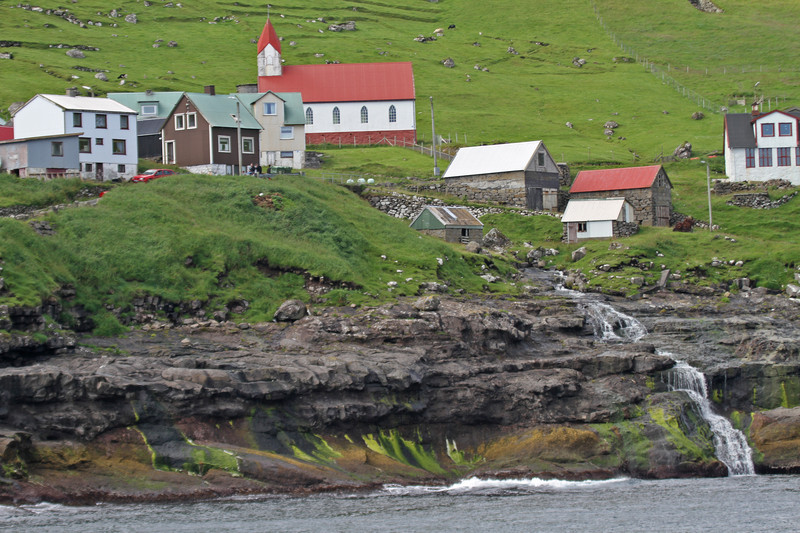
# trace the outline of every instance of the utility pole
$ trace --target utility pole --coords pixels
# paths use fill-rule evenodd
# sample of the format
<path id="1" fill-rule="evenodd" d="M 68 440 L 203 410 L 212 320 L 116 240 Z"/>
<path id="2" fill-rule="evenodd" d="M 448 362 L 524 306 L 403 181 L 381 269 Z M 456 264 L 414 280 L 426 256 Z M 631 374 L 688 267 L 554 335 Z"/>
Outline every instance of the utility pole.
<path id="1" fill-rule="evenodd" d="M 235 118 L 237 126 L 237 139 L 238 169 L 238 174 L 242 174 L 242 158 L 241 135 L 240 105 L 239 99 L 235 96 L 229 96 L 229 98 L 235 99 L 236 103 L 236 114 Z"/>
<path id="2" fill-rule="evenodd" d="M 433 137 L 432 148 L 434 163 L 434 177 L 439 177 L 439 170 L 437 162 L 436 144 L 436 133 L 434 119 L 434 114 L 433 97 L 430 95 L 431 114 L 432 132 Z"/>
<path id="3" fill-rule="evenodd" d="M 707 172 L 707 188 L 708 200 L 709 222 L 709 231 L 714 231 L 712 230 L 713 224 L 712 213 L 711 198 L 710 175 L 710 169 L 708 161 L 700 161 L 706 164 Z"/>

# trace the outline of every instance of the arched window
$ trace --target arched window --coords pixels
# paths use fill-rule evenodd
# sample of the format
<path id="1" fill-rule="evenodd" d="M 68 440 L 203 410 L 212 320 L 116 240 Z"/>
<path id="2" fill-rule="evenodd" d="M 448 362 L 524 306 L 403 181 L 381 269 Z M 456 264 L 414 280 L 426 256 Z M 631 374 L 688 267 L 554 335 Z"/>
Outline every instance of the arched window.
<path id="1" fill-rule="evenodd" d="M 361 119 L 361 123 L 368 123 L 368 111 L 366 107 L 367 106 L 362 106 L 360 113 Z"/>
<path id="2" fill-rule="evenodd" d="M 394 105 L 390 105 L 389 110 L 389 122 L 394 124 L 397 120 L 397 116 L 396 109 Z"/>
<path id="3" fill-rule="evenodd" d="M 338 107 L 334 107 L 332 111 L 332 118 L 333 124 L 340 124 L 340 111 Z"/>
<path id="4" fill-rule="evenodd" d="M 313 110 L 309 107 L 308 107 L 305 112 L 305 121 L 306 125 L 312 125 L 314 120 L 313 115 Z"/>

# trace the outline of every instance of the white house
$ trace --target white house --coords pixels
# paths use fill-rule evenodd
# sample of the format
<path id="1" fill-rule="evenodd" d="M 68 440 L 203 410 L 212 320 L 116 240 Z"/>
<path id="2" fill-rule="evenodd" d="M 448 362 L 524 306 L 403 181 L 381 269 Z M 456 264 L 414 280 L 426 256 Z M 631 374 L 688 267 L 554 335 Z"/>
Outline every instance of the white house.
<path id="1" fill-rule="evenodd" d="M 761 114 L 755 105 L 752 113 L 725 114 L 724 141 L 725 172 L 731 181 L 763 181 L 773 179 L 783 179 L 800 186 L 800 148 L 798 138 L 798 126 L 800 118 L 800 112 L 777 110 Z"/>
<path id="2" fill-rule="evenodd" d="M 603 199 L 588 199 L 580 200 L 572 199 L 568 202 L 561 220 L 564 226 L 564 235 L 563 240 L 568 243 L 573 243 L 586 239 L 620 237 L 634 234 L 638 229 L 638 225 L 634 221 L 633 207 L 623 198 L 605 198 Z"/>
<path id="3" fill-rule="evenodd" d="M 415 143 L 416 137 L 415 87 L 411 62 L 366 63 L 348 64 L 284 65 L 281 56 L 281 44 L 269 19 L 258 42 L 258 90 L 262 92 L 300 92 L 304 106 L 306 143 L 311 144 L 376 144 L 382 142 Z"/>
<path id="4" fill-rule="evenodd" d="M 79 133 L 79 159 L 82 177 L 87 179 L 106 180 L 128 179 L 137 173 L 138 156 L 136 112 L 112 99 L 66 95 L 38 94 L 28 101 L 14 115 L 15 135 L 17 139 Z"/>

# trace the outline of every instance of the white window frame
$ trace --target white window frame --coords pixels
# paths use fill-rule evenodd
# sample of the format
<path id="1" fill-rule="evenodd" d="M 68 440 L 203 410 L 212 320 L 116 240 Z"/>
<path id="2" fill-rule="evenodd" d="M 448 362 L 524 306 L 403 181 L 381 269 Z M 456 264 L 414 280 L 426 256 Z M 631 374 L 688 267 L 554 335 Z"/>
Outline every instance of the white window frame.
<path id="1" fill-rule="evenodd" d="M 140 107 L 140 111 L 141 115 L 148 116 L 153 115 L 157 115 L 157 104 L 142 104 Z"/>
<path id="2" fill-rule="evenodd" d="M 369 122 L 369 114 L 368 110 L 366 106 L 362 106 L 360 112 L 360 122 L 363 124 L 368 124 Z"/>
<path id="3" fill-rule="evenodd" d="M 397 121 L 397 115 L 396 108 L 394 105 L 390 105 L 388 114 L 389 122 L 392 123 L 396 123 Z"/>
<path id="4" fill-rule="evenodd" d="M 251 154 L 255 153 L 255 148 L 254 150 L 255 145 L 253 137 L 242 137 L 242 153 Z M 247 148 L 247 144 L 249 144 L 249 149 Z"/>
<path id="5" fill-rule="evenodd" d="M 185 123 L 186 129 L 197 129 L 197 123 L 196 112 L 186 112 L 186 119 Z"/>
<path id="6" fill-rule="evenodd" d="M 217 138 L 217 148 L 218 152 L 223 153 L 231 153 L 231 137 L 227 136 L 219 135 Z M 223 144 L 227 145 L 227 149 L 223 149 Z"/>
<path id="7" fill-rule="evenodd" d="M 264 102 L 262 112 L 263 110 L 263 115 L 268 116 L 277 115 L 277 103 L 273 102 Z M 271 108 L 271 113 L 270 111 Z"/>
<path id="8" fill-rule="evenodd" d="M 313 125 L 314 123 L 314 116 L 313 109 L 309 107 L 305 110 L 305 124 L 308 125 Z"/>
<path id="9" fill-rule="evenodd" d="M 287 140 L 294 139 L 294 128 L 291 126 L 281 126 L 280 131 L 280 140 Z"/>
<path id="10" fill-rule="evenodd" d="M 341 122 L 341 117 L 339 107 L 338 109 L 338 106 L 333 108 L 332 113 L 332 123 L 336 125 L 340 124 Z"/>
<path id="11" fill-rule="evenodd" d="M 112 139 L 112 155 L 127 155 L 127 143 L 125 139 Z M 122 150 L 117 150 L 118 146 L 121 146 Z"/>
<path id="12" fill-rule="evenodd" d="M 181 114 L 175 114 L 174 117 L 174 124 L 175 130 L 184 130 L 185 128 L 185 116 L 182 112 Z"/>

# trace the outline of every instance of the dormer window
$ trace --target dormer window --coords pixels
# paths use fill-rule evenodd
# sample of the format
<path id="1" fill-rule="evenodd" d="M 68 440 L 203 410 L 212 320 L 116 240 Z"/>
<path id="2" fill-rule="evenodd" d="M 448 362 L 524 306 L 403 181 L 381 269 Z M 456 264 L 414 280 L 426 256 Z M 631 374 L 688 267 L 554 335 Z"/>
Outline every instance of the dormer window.
<path id="1" fill-rule="evenodd" d="M 157 104 L 142 104 L 140 107 L 140 111 L 141 115 L 146 116 L 153 116 L 157 115 Z"/>

